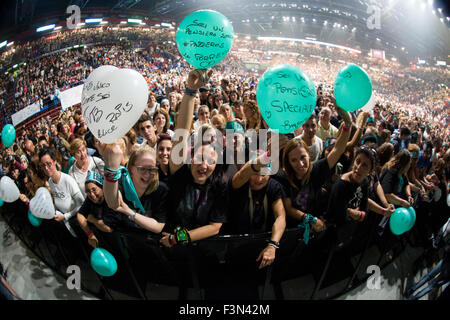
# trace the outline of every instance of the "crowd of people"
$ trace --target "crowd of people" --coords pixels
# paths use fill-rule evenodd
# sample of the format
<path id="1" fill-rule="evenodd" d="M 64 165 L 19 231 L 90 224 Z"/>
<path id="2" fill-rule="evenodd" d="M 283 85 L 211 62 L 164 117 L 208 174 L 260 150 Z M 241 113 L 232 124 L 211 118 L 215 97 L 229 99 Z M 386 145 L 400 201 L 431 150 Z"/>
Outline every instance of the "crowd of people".
<path id="1" fill-rule="evenodd" d="M 191 243 L 220 234 L 249 234 L 272 231 L 267 246 L 261 249 L 257 257 L 259 269 L 274 263 L 285 228 L 309 225 L 316 232 L 336 229 L 344 225 L 364 223 L 370 216 L 389 217 L 397 207 L 415 207 L 418 217 L 416 226 L 425 242 L 449 219 L 446 201 L 449 190 L 450 155 L 448 70 L 415 70 L 395 64 L 375 69 L 369 59 L 357 58 L 361 63 L 368 63 L 368 72 L 373 80 L 377 103 L 371 111 L 346 112 L 337 105 L 332 92 L 333 77 L 342 65 L 338 62 L 307 56 L 291 58 L 311 76 L 317 86 L 317 103 L 311 117 L 299 128 L 290 134 L 279 135 L 279 150 L 248 150 L 253 134 L 269 128 L 260 113 L 256 99 L 258 75 L 242 68 L 248 53 L 233 52 L 216 70 L 193 70 L 178 60 L 174 44 L 153 42 L 141 50 L 130 49 L 129 44 L 91 47 L 49 55 L 23 66 L 17 80 L 17 110 L 36 99 L 55 94 L 54 90 L 84 79 L 98 66 L 107 64 L 138 70 L 148 81 L 150 92 L 147 108 L 127 134 L 113 144 L 104 144 L 90 132 L 79 105 L 60 112 L 56 118 L 41 119 L 21 132 L 12 146 L 1 150 L 0 174 L 13 178 L 21 192 L 20 200 L 27 204 L 40 186 L 50 189 L 56 209 L 55 220 L 65 224 L 73 237 L 80 237 L 79 227 L 90 246 L 96 247 L 98 243 L 95 233 L 139 229 L 161 235 L 160 245 L 169 247 Z M 223 148 L 233 150 L 235 162 L 219 161 L 226 155 L 214 145 L 226 133 L 232 131 L 234 139 L 224 141 Z M 265 171 L 276 158 L 280 163 L 278 171 L 268 175 Z M 182 147 L 186 151 L 181 162 L 174 161 L 174 151 Z M 284 60 L 283 53 L 271 55 L 270 65 Z M 43 39 L 22 49 L 35 52 Z M 176 129 L 184 129 L 183 140 L 174 133 Z M 263 51 L 271 46 L 261 45 L 254 48 Z M 335 52 L 332 56 L 337 59 L 346 54 Z M 246 161 L 236 161 L 242 151 Z M 273 144 L 271 134 L 264 143 Z M 58 46 L 67 44 L 64 39 L 59 39 Z M 86 34 L 78 32 L 84 43 Z"/>

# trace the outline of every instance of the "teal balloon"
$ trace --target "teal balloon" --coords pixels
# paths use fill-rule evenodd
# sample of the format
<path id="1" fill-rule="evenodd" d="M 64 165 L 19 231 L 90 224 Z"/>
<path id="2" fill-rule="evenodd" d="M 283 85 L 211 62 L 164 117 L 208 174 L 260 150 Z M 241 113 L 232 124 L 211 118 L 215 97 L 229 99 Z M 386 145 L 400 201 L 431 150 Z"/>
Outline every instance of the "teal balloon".
<path id="1" fill-rule="evenodd" d="M 257 101 L 261 114 L 268 126 L 272 129 L 276 129 L 283 134 L 291 133 L 305 123 L 309 118 L 314 110 L 316 102 L 316 92 L 313 81 L 310 78 L 303 70 L 296 66 L 287 64 L 281 64 L 273 67 L 267 70 L 259 80 L 256 93 Z"/>
<path id="2" fill-rule="evenodd" d="M 101 248 L 96 248 L 92 251 L 90 259 L 92 268 L 99 274 L 102 276 L 108 277 L 114 275 L 117 270 L 117 263 L 113 255 L 106 250 Z"/>
<path id="3" fill-rule="evenodd" d="M 1 198 L 0 200 L 0 207 L 2 207 L 4 203 L 4 202 Z"/>
<path id="4" fill-rule="evenodd" d="M 32 211 L 28 210 L 28 218 L 31 224 L 36 227 L 40 226 L 42 222 L 42 219 L 34 216 L 31 212 Z"/>
<path id="5" fill-rule="evenodd" d="M 4 126 L 2 130 L 2 143 L 6 146 L 4 147 L 8 148 L 14 143 L 16 136 L 16 132 L 14 126 L 10 124 L 8 124 Z"/>
<path id="6" fill-rule="evenodd" d="M 371 98 L 372 92 L 372 83 L 367 73 L 360 67 L 354 64 L 350 64 L 340 69 L 336 77 L 333 90 L 337 105 L 341 108 L 347 111 L 355 111 L 365 106 Z"/>
<path id="7" fill-rule="evenodd" d="M 411 230 L 414 225 L 416 220 L 416 215 L 415 210 L 411 205 L 407 210 L 410 216 L 410 223 L 409 227 L 407 231 Z"/>
<path id="8" fill-rule="evenodd" d="M 393 234 L 398 235 L 400 235 L 409 230 L 408 228 L 410 227 L 411 222 L 411 218 L 410 214 L 406 208 L 401 207 L 396 209 L 390 218 L 390 228 Z"/>
<path id="9" fill-rule="evenodd" d="M 179 52 L 186 60 L 190 64 L 196 68 L 201 69 L 206 69 L 214 66 L 224 59 L 227 55 L 231 48 L 234 40 L 234 32 L 231 22 L 222 14 L 212 10 L 199 10 L 188 15 L 181 23 L 178 28 L 176 36 L 176 41 Z"/>

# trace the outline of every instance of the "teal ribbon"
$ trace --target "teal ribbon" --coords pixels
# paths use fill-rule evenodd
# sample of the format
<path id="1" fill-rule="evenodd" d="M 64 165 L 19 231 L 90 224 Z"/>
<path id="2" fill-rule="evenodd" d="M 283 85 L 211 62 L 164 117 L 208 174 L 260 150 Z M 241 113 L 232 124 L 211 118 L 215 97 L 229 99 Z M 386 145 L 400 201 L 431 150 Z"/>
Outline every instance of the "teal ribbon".
<path id="1" fill-rule="evenodd" d="M 125 194 L 126 199 L 130 201 L 136 209 L 140 210 L 142 214 L 145 214 L 145 210 L 142 205 L 135 189 L 128 171 L 125 167 L 121 166 L 120 165 L 119 170 L 121 172 L 122 182 Z"/>
<path id="2" fill-rule="evenodd" d="M 299 228 L 303 227 L 304 228 L 304 232 L 303 237 L 305 244 L 308 244 L 309 240 L 310 228 L 310 224 L 311 222 L 314 223 L 317 221 L 317 218 L 309 214 L 306 214 L 306 216 L 302 222 L 298 225 Z"/>

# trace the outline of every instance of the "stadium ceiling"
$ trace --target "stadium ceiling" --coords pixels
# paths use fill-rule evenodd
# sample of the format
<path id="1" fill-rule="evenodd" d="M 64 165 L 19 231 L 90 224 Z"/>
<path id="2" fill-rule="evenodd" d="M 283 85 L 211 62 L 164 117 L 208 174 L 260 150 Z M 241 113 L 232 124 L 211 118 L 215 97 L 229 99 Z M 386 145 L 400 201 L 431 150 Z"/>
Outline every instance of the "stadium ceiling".
<path id="1" fill-rule="evenodd" d="M 59 15 L 64 20 L 66 8 L 70 5 L 77 5 L 81 8 L 82 18 L 94 16 L 96 11 L 104 15 L 128 16 L 127 14 L 136 16 L 136 11 L 165 22 L 173 22 L 178 23 L 191 12 L 202 9 L 211 9 L 219 11 L 229 18 L 233 25 L 236 33 L 249 34 L 253 36 L 275 36 L 293 38 L 312 38 L 322 41 L 363 49 L 384 49 L 389 54 L 396 55 L 408 52 L 408 56 L 430 57 L 435 56 L 446 57 L 450 51 L 450 17 L 449 7 L 445 0 L 276 0 L 164 0 L 160 1 L 142 0 L 62 0 L 58 1 L 42 0 L 6 0 L 0 5 L 1 29 L 15 25 L 15 30 L 22 32 L 39 24 L 52 23 L 44 17 Z M 379 21 L 375 19 L 379 12 Z"/>

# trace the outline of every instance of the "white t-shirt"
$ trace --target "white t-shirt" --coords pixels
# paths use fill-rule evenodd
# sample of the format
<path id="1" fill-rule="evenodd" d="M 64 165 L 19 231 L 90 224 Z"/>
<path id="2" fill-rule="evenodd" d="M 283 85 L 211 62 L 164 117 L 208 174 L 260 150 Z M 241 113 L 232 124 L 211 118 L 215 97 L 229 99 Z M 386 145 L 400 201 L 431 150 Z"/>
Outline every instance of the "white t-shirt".
<path id="1" fill-rule="evenodd" d="M 65 220 L 68 220 L 76 214 L 80 208 L 84 201 L 84 199 L 79 187 L 75 180 L 67 174 L 61 172 L 61 176 L 58 184 L 55 184 L 51 178 L 49 178 L 49 182 L 50 190 L 54 199 L 55 208 L 63 214 L 64 214 Z"/>
<path id="2" fill-rule="evenodd" d="M 89 164 L 88 169 L 86 172 L 82 172 L 76 165 L 76 160 L 73 164 L 68 173 L 71 177 L 73 177 L 78 185 L 81 192 L 83 196 L 83 198 L 86 198 L 85 187 L 85 182 L 87 178 L 89 169 L 90 170 L 95 170 L 101 174 L 103 177 L 104 173 L 104 161 L 97 157 L 88 157 L 89 161 Z"/>
<path id="3" fill-rule="evenodd" d="M 312 145 L 307 147 L 309 148 L 308 149 L 310 154 L 311 162 L 313 163 L 319 159 L 323 151 L 323 142 L 318 136 L 314 136 L 314 140 Z M 301 136 L 297 138 L 301 138 L 303 136 Z"/>

